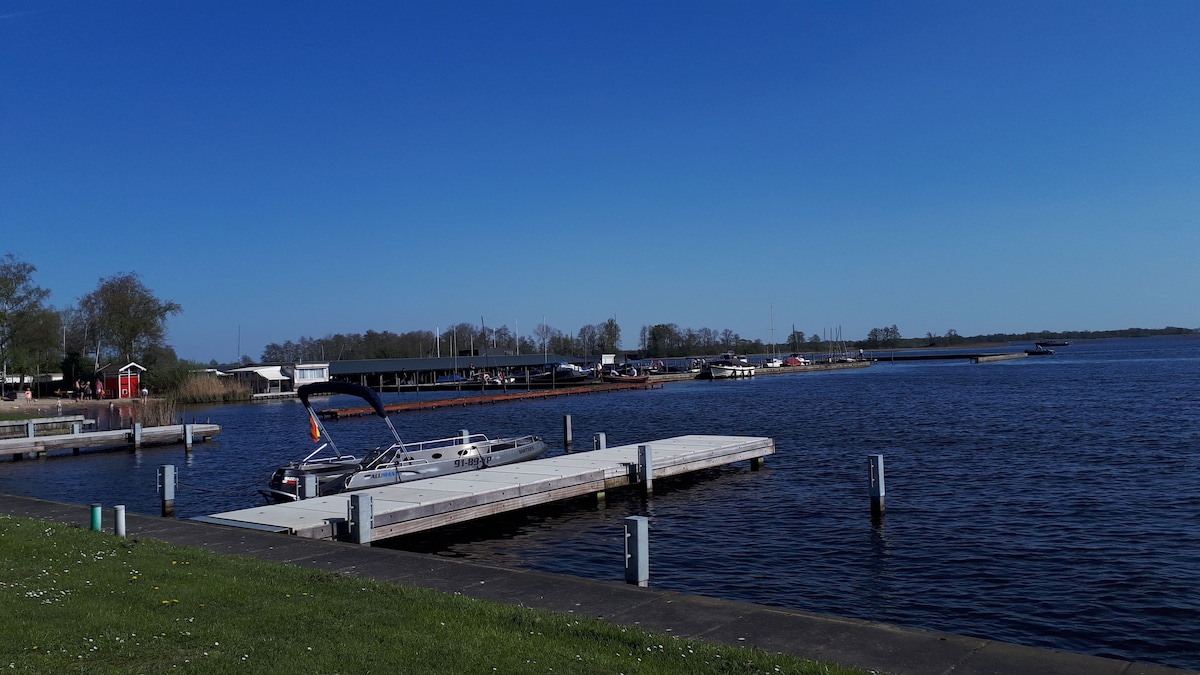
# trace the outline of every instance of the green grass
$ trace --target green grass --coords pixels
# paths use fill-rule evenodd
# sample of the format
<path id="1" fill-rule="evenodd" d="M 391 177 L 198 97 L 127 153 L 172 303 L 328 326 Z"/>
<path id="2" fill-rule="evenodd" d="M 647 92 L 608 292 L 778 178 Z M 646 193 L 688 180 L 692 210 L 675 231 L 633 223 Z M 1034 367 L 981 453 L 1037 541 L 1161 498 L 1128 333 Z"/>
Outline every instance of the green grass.
<path id="1" fill-rule="evenodd" d="M 420 589 L 179 547 L 152 540 L 124 539 L 71 526 L 0 515 L 0 671 L 46 673 L 590 673 L 854 673 L 858 671 L 750 649 L 691 642 L 631 628 Z"/>

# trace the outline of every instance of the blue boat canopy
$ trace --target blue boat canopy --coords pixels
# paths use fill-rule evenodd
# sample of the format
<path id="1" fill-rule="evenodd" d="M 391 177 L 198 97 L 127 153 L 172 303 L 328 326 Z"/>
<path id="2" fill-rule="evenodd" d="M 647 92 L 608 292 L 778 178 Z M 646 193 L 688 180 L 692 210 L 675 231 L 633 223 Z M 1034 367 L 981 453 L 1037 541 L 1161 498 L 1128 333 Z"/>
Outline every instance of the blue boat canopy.
<path id="1" fill-rule="evenodd" d="M 379 417 L 387 419 L 381 398 L 377 392 L 367 387 L 357 384 L 335 381 L 324 382 L 302 385 L 297 390 L 297 395 L 306 408 L 312 410 L 308 399 L 310 395 L 323 394 L 345 394 L 359 397 L 368 402 Z"/>

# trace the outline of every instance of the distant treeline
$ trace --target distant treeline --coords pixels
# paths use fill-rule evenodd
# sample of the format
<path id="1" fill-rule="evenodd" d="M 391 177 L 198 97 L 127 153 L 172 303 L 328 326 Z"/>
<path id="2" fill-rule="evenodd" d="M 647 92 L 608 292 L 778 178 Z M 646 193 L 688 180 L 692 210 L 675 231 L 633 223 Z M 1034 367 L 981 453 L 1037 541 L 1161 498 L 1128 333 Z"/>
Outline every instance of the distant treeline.
<path id="1" fill-rule="evenodd" d="M 1135 328 L 1106 331 L 1051 331 L 963 336 L 951 329 L 938 337 L 929 332 L 922 337 L 902 337 L 896 325 L 871 329 L 865 339 L 848 341 L 793 330 L 784 341 L 773 344 L 759 340 L 748 340 L 729 330 L 679 328 L 676 324 L 659 324 L 641 327 L 637 349 L 621 348 L 621 327 L 612 319 L 580 328 L 574 336 L 543 324 L 535 327 L 532 336 L 517 336 L 505 326 L 490 327 L 462 323 L 453 325 L 436 335 L 432 330 L 401 333 L 371 331 L 361 334 L 342 334 L 267 345 L 260 361 L 267 363 L 467 355 L 545 353 L 586 358 L 605 353 L 615 353 L 631 358 L 685 358 L 711 355 L 729 351 L 745 354 L 792 353 L 819 354 L 865 349 L 951 347 L 991 343 L 1028 342 L 1051 339 L 1083 340 L 1088 339 L 1192 334 L 1196 329 L 1172 327 L 1157 329 Z M 243 362 L 248 364 L 252 360 L 245 355 Z"/>
<path id="2" fill-rule="evenodd" d="M 1055 339 L 1074 340 L 1182 335 L 1197 333 L 1200 329 L 1170 327 L 1154 329 L 1142 328 L 1133 328 L 1104 331 L 1045 331 L 1018 333 L 1000 333 L 969 336 L 963 336 L 952 330 L 941 336 L 936 336 L 931 333 L 919 338 L 901 338 L 894 325 L 885 329 L 872 329 L 866 340 L 855 342 L 853 347 L 865 349 L 895 348 L 950 347 L 993 343 L 1030 342 Z"/>

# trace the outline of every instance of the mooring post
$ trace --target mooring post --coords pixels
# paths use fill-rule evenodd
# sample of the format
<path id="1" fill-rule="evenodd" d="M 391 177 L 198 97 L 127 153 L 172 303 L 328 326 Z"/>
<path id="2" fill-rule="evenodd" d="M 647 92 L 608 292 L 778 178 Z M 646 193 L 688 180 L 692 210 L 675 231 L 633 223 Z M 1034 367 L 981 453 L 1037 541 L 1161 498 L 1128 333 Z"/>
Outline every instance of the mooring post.
<path id="1" fill-rule="evenodd" d="M 563 416 L 564 430 L 564 448 L 571 448 L 573 440 L 572 431 L 572 423 L 570 413 Z"/>
<path id="2" fill-rule="evenodd" d="M 158 474 L 159 490 L 161 494 L 162 508 L 162 517 L 174 517 L 174 509 L 176 478 L 176 466 L 168 464 L 160 466 Z"/>
<path id="3" fill-rule="evenodd" d="M 102 527 L 102 505 L 98 503 L 93 503 L 90 507 L 91 524 L 89 528 L 93 531 L 101 531 Z"/>
<path id="4" fill-rule="evenodd" d="M 299 486 L 299 499 L 309 499 L 319 496 L 317 485 L 318 483 L 316 475 L 307 473 L 301 477 L 301 481 Z"/>
<path id="5" fill-rule="evenodd" d="M 872 517 L 876 519 L 881 518 L 885 510 L 885 491 L 884 468 L 884 459 L 882 454 L 869 455 L 869 473 L 871 508 Z"/>
<path id="6" fill-rule="evenodd" d="M 73 422 L 71 426 L 71 436 L 78 436 L 82 434 L 82 422 Z M 81 447 L 73 447 L 72 450 L 73 455 L 79 455 L 81 452 Z"/>
<path id="7" fill-rule="evenodd" d="M 123 538 L 126 537 L 126 509 L 125 505 L 116 505 L 114 508 L 114 529 L 116 536 Z"/>
<path id="8" fill-rule="evenodd" d="M 192 451 L 193 441 L 193 434 L 195 423 L 184 424 L 184 436 L 185 452 L 189 453 Z"/>
<path id="9" fill-rule="evenodd" d="M 143 424 L 140 422 L 134 422 L 133 431 L 134 448 L 139 450 L 142 446 L 143 432 Z"/>
<path id="10" fill-rule="evenodd" d="M 365 545 L 370 545 L 373 519 L 371 495 L 362 493 L 356 493 L 351 495 L 349 516 L 352 542 Z"/>
<path id="11" fill-rule="evenodd" d="M 625 543 L 625 578 L 627 583 L 647 588 L 649 576 L 648 518 L 642 516 L 630 516 L 623 519 Z"/>
<path id="12" fill-rule="evenodd" d="M 460 434 L 463 444 L 469 443 L 469 438 L 470 434 L 468 429 L 461 429 Z"/>
<path id="13" fill-rule="evenodd" d="M 602 450 L 606 449 L 606 435 L 603 431 L 598 433 L 594 434 L 593 443 L 593 450 Z"/>
<path id="14" fill-rule="evenodd" d="M 650 495 L 653 491 L 653 455 L 651 446 L 647 445 L 638 445 L 638 477 L 643 486 L 643 491 L 645 495 Z"/>
<path id="15" fill-rule="evenodd" d="M 750 460 L 750 467 L 752 471 L 757 471 L 761 469 L 765 464 L 765 457 L 755 457 Z"/>

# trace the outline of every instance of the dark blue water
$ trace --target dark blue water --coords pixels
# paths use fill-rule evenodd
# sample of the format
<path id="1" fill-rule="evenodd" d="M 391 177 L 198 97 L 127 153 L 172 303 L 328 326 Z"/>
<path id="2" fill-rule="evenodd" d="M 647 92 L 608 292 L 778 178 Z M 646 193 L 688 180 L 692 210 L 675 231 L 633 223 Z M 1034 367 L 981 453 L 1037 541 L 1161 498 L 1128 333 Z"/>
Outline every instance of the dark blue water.
<path id="1" fill-rule="evenodd" d="M 651 584 L 656 587 L 1185 668 L 1200 666 L 1200 337 L 1082 341 L 1051 356 L 980 365 L 958 362 L 882 363 L 854 371 L 772 376 L 740 381 L 672 383 L 662 389 L 405 414 L 392 418 L 407 441 L 440 437 L 465 429 L 496 435 L 536 433 L 561 446 L 563 414 L 571 414 L 577 445 L 589 447 L 593 432 L 606 432 L 610 446 L 691 433 L 771 436 L 778 451 L 758 473 L 741 464 L 656 483 L 654 498 L 644 502 L 633 490 L 610 492 L 605 509 L 583 499 L 397 541 L 399 547 L 497 564 L 613 580 L 623 580 L 621 518 L 640 514 L 651 517 Z M 0 491 L 85 503 L 126 504 L 131 510 L 156 514 L 155 475 L 158 464 L 179 464 L 181 486 L 176 505 L 182 517 L 258 504 L 256 493 L 274 467 L 309 448 L 306 420 L 297 401 L 281 401 L 187 411 L 225 427 L 218 442 L 199 445 L 189 459 L 178 447 L 0 464 Z M 332 422 L 329 432 L 349 450 L 382 441 L 386 432 L 378 418 Z M 887 513 L 881 525 L 872 526 L 867 493 L 867 455 L 886 456 Z"/>

